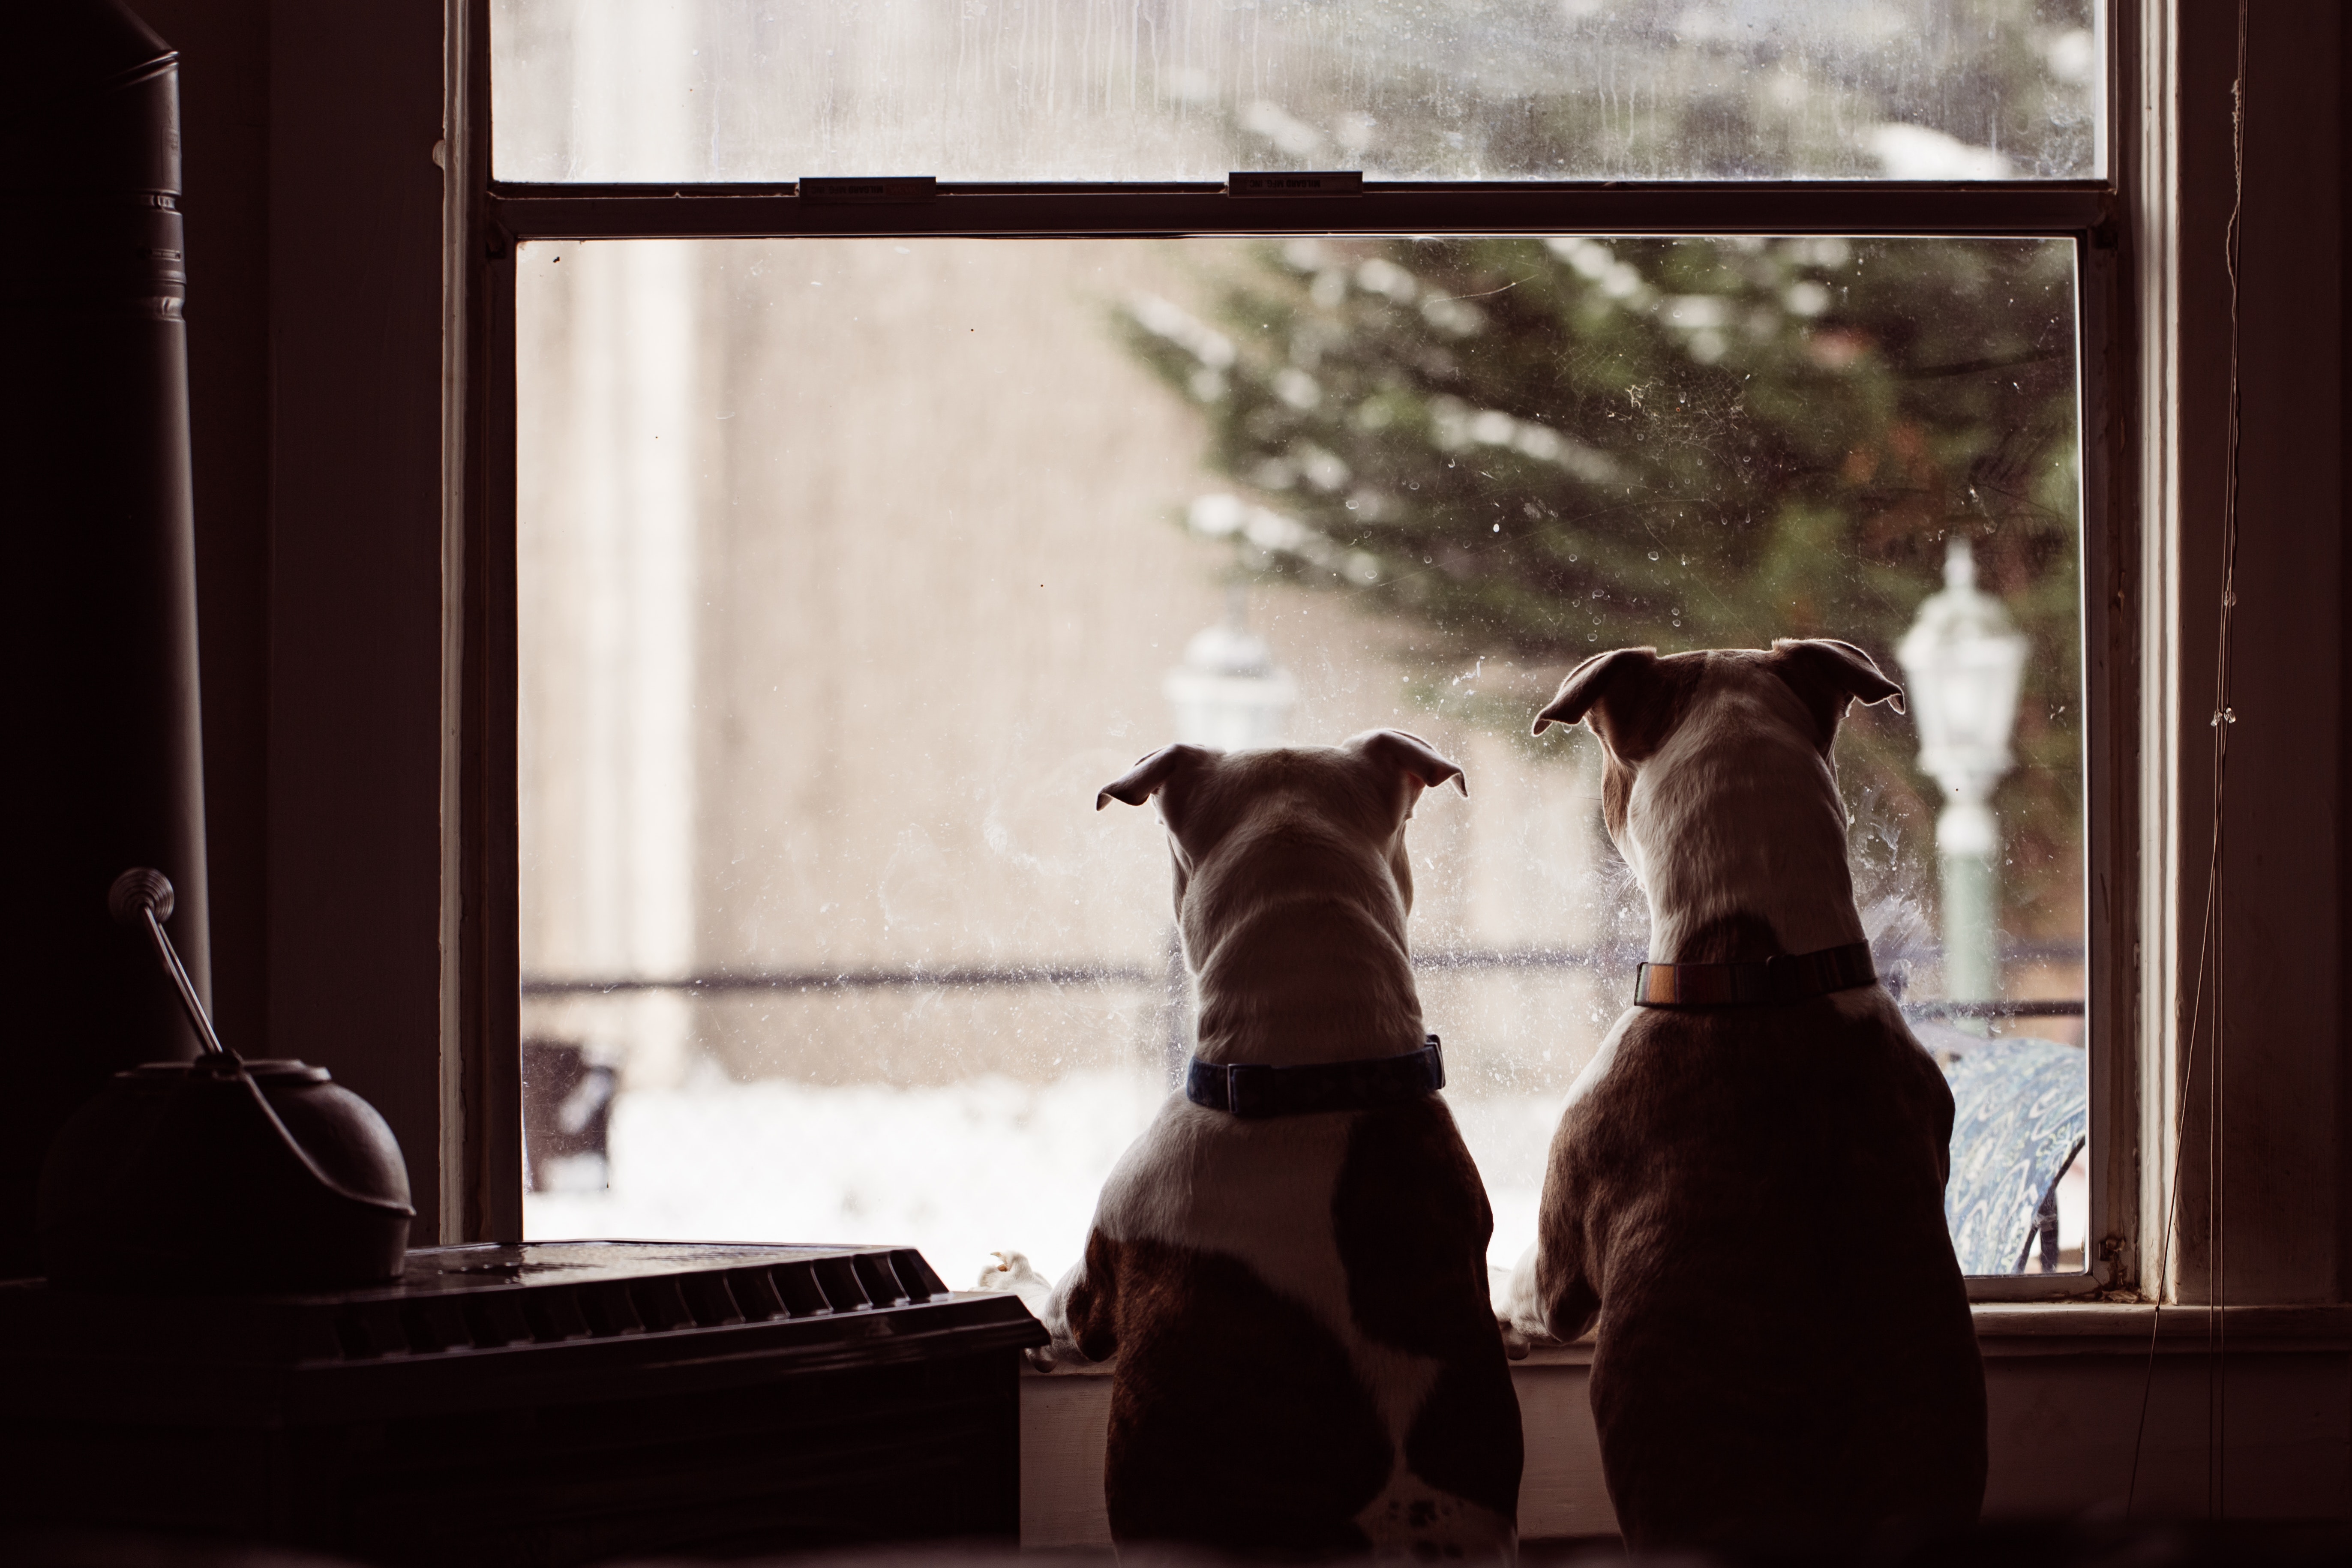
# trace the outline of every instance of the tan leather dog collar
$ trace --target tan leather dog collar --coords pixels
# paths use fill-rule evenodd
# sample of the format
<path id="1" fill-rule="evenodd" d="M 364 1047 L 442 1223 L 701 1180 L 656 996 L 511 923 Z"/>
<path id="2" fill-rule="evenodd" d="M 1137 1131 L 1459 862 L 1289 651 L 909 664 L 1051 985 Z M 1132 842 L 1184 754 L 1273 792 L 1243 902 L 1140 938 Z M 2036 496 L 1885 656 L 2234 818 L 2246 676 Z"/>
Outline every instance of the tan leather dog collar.
<path id="1" fill-rule="evenodd" d="M 1865 941 L 1796 955 L 1779 955 L 1755 962 L 1678 963 L 1643 963 L 1637 970 L 1634 1005 L 1706 1007 L 1792 1002 L 1870 984 L 1877 979 L 1869 942 Z"/>

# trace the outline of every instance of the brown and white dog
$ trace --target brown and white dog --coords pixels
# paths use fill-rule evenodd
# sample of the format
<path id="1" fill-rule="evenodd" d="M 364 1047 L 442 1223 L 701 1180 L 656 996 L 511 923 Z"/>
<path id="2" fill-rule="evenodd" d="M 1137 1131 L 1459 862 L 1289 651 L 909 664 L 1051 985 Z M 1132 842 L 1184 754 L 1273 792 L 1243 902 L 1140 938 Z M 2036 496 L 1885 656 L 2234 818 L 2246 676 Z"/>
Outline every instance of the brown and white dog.
<path id="1" fill-rule="evenodd" d="M 1522 1456 L 1518 1410 L 1485 1276 L 1491 1215 L 1480 1179 L 1434 1084 L 1443 1080 L 1424 1032 L 1404 934 L 1412 893 L 1403 828 L 1422 791 L 1463 773 L 1415 736 L 1377 730 L 1335 746 L 1224 752 L 1181 744 L 1154 752 L 1101 792 L 1097 803 L 1160 801 L 1174 858 L 1176 914 L 1198 1001 L 1197 1054 L 1188 1089 L 1175 1093 L 1105 1183 L 1083 1258 L 1057 1285 L 1043 1318 L 1055 1338 L 1048 1357 L 1116 1362 L 1105 1478 L 1110 1524 L 1119 1542 L 1183 1542 L 1248 1553 L 1498 1555 L 1512 1550 Z"/>
<path id="2" fill-rule="evenodd" d="M 1648 896 L 1653 934 L 1638 994 L 1573 1086 L 1549 1157 L 1536 1247 L 1516 1271 L 1506 1312 L 1518 1335 L 1570 1340 L 1599 1322 L 1589 1385 L 1607 1484 L 1629 1547 L 1809 1548 L 1966 1526 L 1979 1515 L 1987 1468 L 1982 1366 L 1942 1206 L 1954 1103 L 1941 1074 L 1874 978 L 1852 889 L 1832 744 L 1850 700 L 1900 702 L 1900 690 L 1859 650 L 1841 642 L 1781 640 L 1769 650 L 1716 650 L 1660 658 L 1649 647 L 1603 653 L 1572 670 L 1533 728 L 1586 721 L 1603 742 L 1605 826 Z"/>

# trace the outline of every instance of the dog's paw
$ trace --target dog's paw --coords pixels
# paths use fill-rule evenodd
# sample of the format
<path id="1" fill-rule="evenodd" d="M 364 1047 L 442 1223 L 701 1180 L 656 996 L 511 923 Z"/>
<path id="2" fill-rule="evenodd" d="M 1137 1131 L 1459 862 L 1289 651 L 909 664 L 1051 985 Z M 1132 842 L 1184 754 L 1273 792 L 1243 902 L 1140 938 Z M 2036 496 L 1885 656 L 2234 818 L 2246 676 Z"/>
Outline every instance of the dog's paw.
<path id="1" fill-rule="evenodd" d="M 1490 1300 L 1507 1356 L 1513 1361 L 1524 1359 L 1532 1348 L 1561 1343 L 1549 1331 L 1538 1297 L 1536 1282 L 1537 1246 L 1529 1246 L 1508 1273 L 1489 1268 Z"/>
<path id="2" fill-rule="evenodd" d="M 1008 1249 L 992 1251 L 989 1256 L 995 1260 L 993 1264 L 983 1267 L 974 1289 L 981 1291 L 1001 1291 L 1016 1290 L 1023 1277 L 1036 1277 L 1036 1272 L 1024 1253 Z"/>
<path id="3" fill-rule="evenodd" d="M 1043 1319 L 1051 1298 L 1052 1283 L 1034 1268 L 1024 1253 L 1008 1249 L 992 1253 L 997 1263 L 982 1269 L 974 1289 L 987 1292 L 1007 1292 L 1016 1294 L 1034 1315 Z"/>

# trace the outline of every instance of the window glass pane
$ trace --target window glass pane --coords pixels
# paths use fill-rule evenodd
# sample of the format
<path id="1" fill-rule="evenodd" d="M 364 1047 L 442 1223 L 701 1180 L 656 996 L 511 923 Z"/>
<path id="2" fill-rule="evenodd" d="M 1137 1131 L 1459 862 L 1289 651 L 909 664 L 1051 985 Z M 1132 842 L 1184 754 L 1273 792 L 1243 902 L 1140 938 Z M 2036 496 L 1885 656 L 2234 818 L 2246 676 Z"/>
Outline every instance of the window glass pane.
<path id="1" fill-rule="evenodd" d="M 2045 1264 L 2036 1212 L 2085 1129 L 2079 544 L 2073 249 L 2063 240 L 1537 239 L 641 242 L 526 246 L 519 258 L 522 902 L 530 1235 L 911 1242 L 961 1286 L 992 1248 L 1019 1248 L 1050 1273 L 1074 1261 L 1100 1179 L 1165 1096 L 1188 1047 L 1162 832 L 1151 812 L 1095 810 L 1096 790 L 1166 742 L 1327 743 L 1384 724 L 1423 733 L 1468 770 L 1471 797 L 1428 796 L 1409 832 L 1418 897 L 1411 925 L 1427 1025 L 1445 1039 L 1454 1106 L 1494 1199 L 1499 1266 L 1531 1240 L 1545 1149 L 1565 1089 L 1624 1004 L 1648 931 L 1643 897 L 1600 828 L 1598 745 L 1585 731 L 1527 733 L 1566 668 L 1610 646 L 1757 647 L 1778 636 L 1832 636 L 1861 645 L 1911 689 L 1911 713 L 1857 708 L 1837 743 L 1860 905 L 1881 965 L 1960 1096 L 1953 1221 L 1980 1271 Z M 2057 1187 L 2049 1267 L 2081 1267 L 2080 1175 Z"/>
<path id="2" fill-rule="evenodd" d="M 1233 170 L 1362 169 L 1370 179 L 2063 179 L 2101 174 L 2104 39 L 2096 0 L 493 0 L 495 172 L 514 181 L 789 181 L 803 175 L 929 174 L 962 181 L 1217 181 Z"/>

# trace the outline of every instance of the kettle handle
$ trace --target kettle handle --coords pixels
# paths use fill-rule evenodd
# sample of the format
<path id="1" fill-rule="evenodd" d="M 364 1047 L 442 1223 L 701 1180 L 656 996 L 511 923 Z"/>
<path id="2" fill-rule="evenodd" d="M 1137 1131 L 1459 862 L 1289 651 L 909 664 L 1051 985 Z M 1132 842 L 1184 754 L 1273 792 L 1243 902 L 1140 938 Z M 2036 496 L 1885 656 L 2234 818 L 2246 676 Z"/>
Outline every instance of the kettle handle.
<path id="1" fill-rule="evenodd" d="M 397 1216 L 414 1218 L 415 1211 L 410 1205 L 352 1191 L 322 1169 L 307 1149 L 293 1136 L 244 1063 L 233 1058 L 236 1077 L 281 1142 L 320 1186 L 346 1202 Z"/>
<path id="2" fill-rule="evenodd" d="M 187 973 L 160 922 L 169 918 L 174 907 L 174 892 L 169 879 L 152 868 L 132 868 L 119 875 L 109 890 L 109 910 L 120 924 L 143 925 L 167 976 L 171 980 L 206 1056 L 236 1059 L 220 1040 Z"/>

